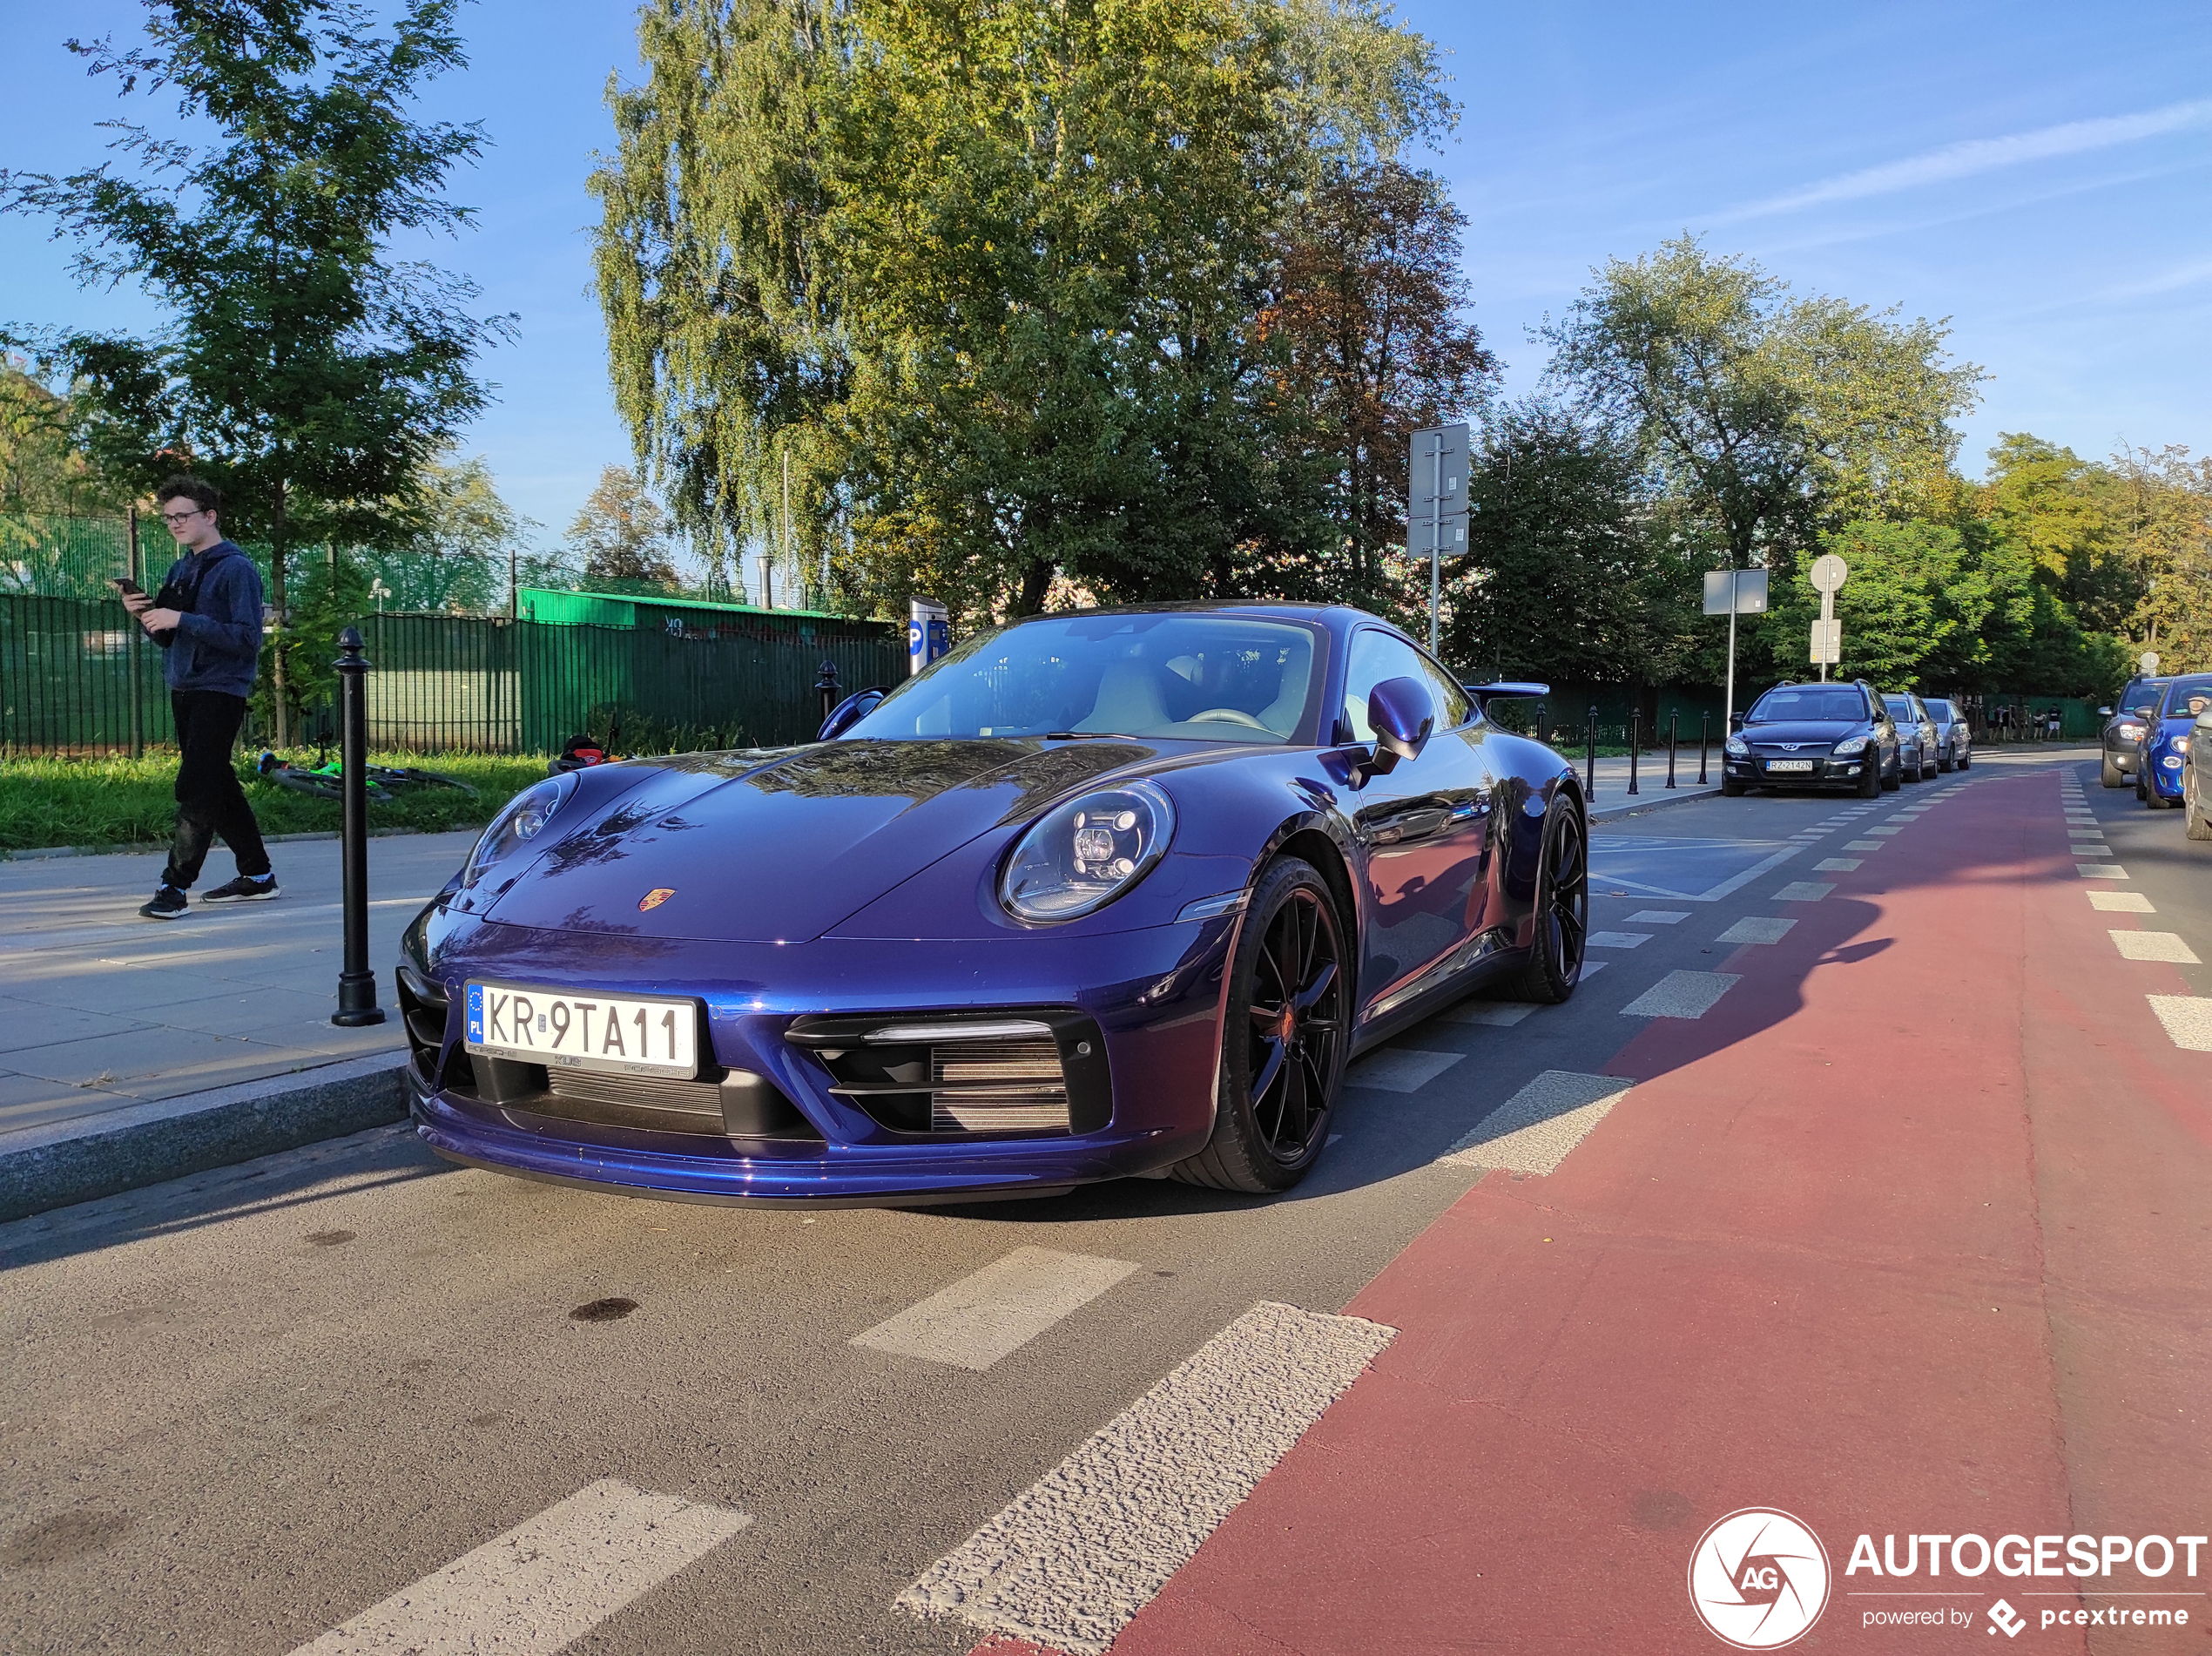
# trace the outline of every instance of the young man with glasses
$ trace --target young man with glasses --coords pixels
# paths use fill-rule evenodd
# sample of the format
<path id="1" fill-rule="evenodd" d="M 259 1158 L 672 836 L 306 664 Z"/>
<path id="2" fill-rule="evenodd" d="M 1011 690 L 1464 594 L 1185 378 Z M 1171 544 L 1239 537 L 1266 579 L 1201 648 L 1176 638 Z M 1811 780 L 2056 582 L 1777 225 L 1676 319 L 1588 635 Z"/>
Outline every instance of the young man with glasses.
<path id="1" fill-rule="evenodd" d="M 258 825 L 233 766 L 231 754 L 246 712 L 262 643 L 263 591 L 259 571 L 250 559 L 223 537 L 219 525 L 219 496 L 211 485 L 197 478 L 177 476 L 157 490 L 158 508 L 181 552 L 156 596 L 128 590 L 123 601 L 141 626 L 162 650 L 181 758 L 175 793 L 178 808 L 172 848 L 160 887 L 138 912 L 150 918 L 172 919 L 187 912 L 187 896 L 215 837 L 221 836 L 236 859 L 237 878 L 204 895 L 204 903 L 271 900 L 280 892 Z"/>

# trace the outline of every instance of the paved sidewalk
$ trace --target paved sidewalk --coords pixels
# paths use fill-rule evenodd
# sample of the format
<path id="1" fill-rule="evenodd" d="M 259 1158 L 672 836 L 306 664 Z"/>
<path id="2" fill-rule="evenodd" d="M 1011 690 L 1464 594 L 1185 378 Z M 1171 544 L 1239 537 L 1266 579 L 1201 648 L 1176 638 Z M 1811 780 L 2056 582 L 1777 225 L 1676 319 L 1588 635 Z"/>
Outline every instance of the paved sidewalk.
<path id="1" fill-rule="evenodd" d="M 96 1132 L 102 1116 L 154 1100 L 172 1099 L 404 1048 L 396 1015 L 382 1025 L 351 1031 L 330 1024 L 342 956 L 341 846 L 332 840 L 272 847 L 283 895 L 274 902 L 203 908 L 170 923 L 143 920 L 134 912 L 153 889 L 164 861 L 161 852 L 0 863 L 0 1153 L 12 1134 L 78 1125 Z M 380 1002 L 390 1009 L 390 966 L 401 931 L 464 856 L 475 830 L 370 841 L 370 963 L 380 977 Z M 221 884 L 232 873 L 228 852 L 219 846 L 199 889 Z"/>

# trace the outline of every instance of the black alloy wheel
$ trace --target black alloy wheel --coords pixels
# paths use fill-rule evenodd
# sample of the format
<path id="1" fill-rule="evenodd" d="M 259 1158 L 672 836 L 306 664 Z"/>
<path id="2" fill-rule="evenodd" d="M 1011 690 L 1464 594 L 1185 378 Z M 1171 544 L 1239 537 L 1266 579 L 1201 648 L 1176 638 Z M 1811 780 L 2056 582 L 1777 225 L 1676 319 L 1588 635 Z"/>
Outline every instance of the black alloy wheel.
<path id="1" fill-rule="evenodd" d="M 1858 795 L 1864 799 L 1876 799 L 1881 788 L 1879 748 L 1870 744 L 1861 761 L 1861 773 L 1857 789 Z"/>
<path id="2" fill-rule="evenodd" d="M 1902 750 L 1900 747 L 1897 754 L 1893 770 L 1885 768 L 1879 784 L 1882 791 L 1890 792 L 1897 791 L 1901 785 L 1903 777 Z M 1879 767 L 1879 756 L 1878 752 L 1877 761 Z"/>
<path id="3" fill-rule="evenodd" d="M 1284 857 L 1264 872 L 1249 903 L 1233 959 L 1212 1138 L 1204 1150 L 1171 1170 L 1184 1182 L 1256 1193 L 1278 1193 L 1295 1185 L 1317 1160 L 1340 1087 L 1348 1047 L 1352 986 L 1344 932 L 1333 895 L 1319 873 L 1302 860 Z"/>
<path id="4" fill-rule="evenodd" d="M 1510 998 L 1541 1004 L 1560 1004 L 1568 999 L 1580 982 L 1588 933 L 1588 860 L 1581 818 L 1568 800 L 1556 796 L 1547 814 L 1534 916 L 1534 933 L 1527 962 L 1508 991 Z"/>

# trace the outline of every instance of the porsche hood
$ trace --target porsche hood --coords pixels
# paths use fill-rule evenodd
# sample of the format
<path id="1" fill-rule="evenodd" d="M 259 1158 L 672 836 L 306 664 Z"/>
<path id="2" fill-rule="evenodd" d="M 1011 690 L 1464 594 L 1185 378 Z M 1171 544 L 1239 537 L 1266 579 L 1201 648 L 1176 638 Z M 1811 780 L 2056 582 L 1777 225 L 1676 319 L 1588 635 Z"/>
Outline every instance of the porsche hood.
<path id="1" fill-rule="evenodd" d="M 607 814 L 558 840 L 515 875 L 488 908 L 496 923 L 635 936 L 738 942 L 800 942 L 813 938 L 994 826 L 1024 821 L 1072 788 L 1153 759 L 1158 750 L 1139 741 L 981 739 L 934 741 L 840 741 L 774 754 L 707 754 L 672 761 L 618 800 Z"/>

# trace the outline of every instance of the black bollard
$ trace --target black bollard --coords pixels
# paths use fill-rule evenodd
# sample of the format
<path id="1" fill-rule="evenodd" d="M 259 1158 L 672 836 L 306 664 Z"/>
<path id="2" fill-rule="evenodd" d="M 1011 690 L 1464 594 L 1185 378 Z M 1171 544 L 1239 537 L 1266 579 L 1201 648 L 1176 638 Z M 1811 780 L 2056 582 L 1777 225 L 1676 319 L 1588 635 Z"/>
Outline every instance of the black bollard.
<path id="1" fill-rule="evenodd" d="M 819 698 L 822 720 L 826 720 L 840 699 L 840 685 L 836 666 L 833 660 L 825 659 L 821 663 L 814 687 Z"/>
<path id="2" fill-rule="evenodd" d="M 1708 748 L 1710 735 L 1710 712 L 1701 713 L 1700 745 L 1700 766 L 1698 781 L 1701 786 L 1708 785 Z"/>
<path id="3" fill-rule="evenodd" d="M 1594 703 L 1589 709 L 1587 728 L 1586 783 L 1586 799 L 1595 799 L 1595 765 L 1596 754 L 1597 708 Z"/>
<path id="4" fill-rule="evenodd" d="M 1632 710 L 1630 721 L 1628 728 L 1629 750 L 1629 777 L 1627 793 L 1630 795 L 1637 795 L 1640 792 L 1638 780 L 1638 754 L 1641 737 L 1640 710 Z"/>
<path id="5" fill-rule="evenodd" d="M 339 1010 L 332 1016 L 333 1024 L 353 1028 L 382 1024 L 387 1015 L 377 1006 L 375 977 L 368 960 L 365 679 L 368 669 L 359 630 L 348 625 L 340 636 L 341 655 L 335 664 L 340 683 L 342 821 L 341 828 L 343 963 L 339 983 Z"/>
<path id="6" fill-rule="evenodd" d="M 1676 787 L 1676 751 L 1678 741 L 1679 711 L 1670 713 L 1666 789 L 1672 790 Z"/>

